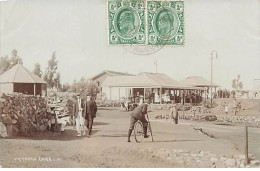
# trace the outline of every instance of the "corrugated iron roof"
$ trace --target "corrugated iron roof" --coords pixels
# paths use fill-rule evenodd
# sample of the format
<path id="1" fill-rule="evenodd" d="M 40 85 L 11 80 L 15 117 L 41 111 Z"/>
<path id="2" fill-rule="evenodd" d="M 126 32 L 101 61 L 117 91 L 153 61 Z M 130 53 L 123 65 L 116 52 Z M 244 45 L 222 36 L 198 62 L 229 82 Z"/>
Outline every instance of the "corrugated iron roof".
<path id="1" fill-rule="evenodd" d="M 132 74 L 126 73 L 115 71 L 108 70 L 104 70 L 104 71 L 92 77 L 91 79 L 95 80 L 97 78 L 103 75 L 104 74 L 109 74 L 111 76 L 135 76 Z"/>
<path id="2" fill-rule="evenodd" d="M 18 64 L 16 65 L 4 73 L 0 76 L 0 83 L 39 83 L 46 84 L 46 82 L 41 78 L 30 71 L 24 67 L 20 64 Z"/>
<path id="3" fill-rule="evenodd" d="M 203 78 L 204 77 L 193 76 L 189 76 L 191 77 L 187 77 L 186 79 L 181 81 L 180 83 L 185 86 L 189 86 L 202 87 L 211 87 L 211 81 L 209 81 Z M 212 86 L 214 87 L 218 87 L 220 86 L 214 83 L 212 83 Z"/>
<path id="4" fill-rule="evenodd" d="M 107 77 L 104 81 L 102 85 L 104 86 L 117 87 L 160 87 L 179 88 L 180 86 L 180 84 L 175 80 L 174 80 L 170 77 L 164 74 L 152 73 L 140 73 L 139 75 L 135 76 L 119 76 Z"/>

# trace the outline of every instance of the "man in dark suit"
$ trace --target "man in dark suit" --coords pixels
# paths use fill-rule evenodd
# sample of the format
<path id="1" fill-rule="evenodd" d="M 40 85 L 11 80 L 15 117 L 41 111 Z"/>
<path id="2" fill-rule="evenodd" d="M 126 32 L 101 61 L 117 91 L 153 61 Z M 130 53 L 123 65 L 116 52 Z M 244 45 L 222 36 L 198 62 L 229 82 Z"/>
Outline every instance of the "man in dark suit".
<path id="1" fill-rule="evenodd" d="M 84 126 L 85 120 L 83 116 L 84 103 L 82 99 L 80 98 L 80 94 L 77 94 L 77 98 L 74 104 L 73 105 L 73 115 L 76 120 L 76 127 L 78 135 L 76 136 L 80 136 L 85 135 L 85 128 Z"/>
<path id="2" fill-rule="evenodd" d="M 140 105 L 136 108 L 134 110 L 130 115 L 130 125 L 128 135 L 128 142 L 130 142 L 130 139 L 133 128 L 134 130 L 134 125 L 139 119 L 142 122 L 143 126 L 144 134 L 144 138 L 148 138 L 149 136 L 148 134 L 147 136 L 147 131 L 148 121 L 146 119 L 145 114 L 147 114 L 147 109 L 148 105 L 145 103 L 144 103 Z"/>
<path id="3" fill-rule="evenodd" d="M 88 136 L 89 138 L 90 136 L 92 131 L 93 121 L 93 120 L 96 116 L 97 109 L 96 102 L 92 99 L 90 95 L 87 95 L 87 98 L 85 102 L 84 109 L 84 117 L 86 120 L 86 125 L 89 131 Z"/>

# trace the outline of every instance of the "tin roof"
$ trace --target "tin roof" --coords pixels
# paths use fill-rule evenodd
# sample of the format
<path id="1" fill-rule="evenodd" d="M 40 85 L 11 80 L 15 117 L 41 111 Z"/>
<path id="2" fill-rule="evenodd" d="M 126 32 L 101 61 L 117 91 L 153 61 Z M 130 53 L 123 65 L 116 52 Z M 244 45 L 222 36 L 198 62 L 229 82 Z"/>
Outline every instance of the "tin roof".
<path id="1" fill-rule="evenodd" d="M 46 82 L 41 78 L 30 71 L 20 64 L 15 65 L 15 66 L 8 70 L 0 76 L 0 83 L 39 83 L 46 84 Z"/>

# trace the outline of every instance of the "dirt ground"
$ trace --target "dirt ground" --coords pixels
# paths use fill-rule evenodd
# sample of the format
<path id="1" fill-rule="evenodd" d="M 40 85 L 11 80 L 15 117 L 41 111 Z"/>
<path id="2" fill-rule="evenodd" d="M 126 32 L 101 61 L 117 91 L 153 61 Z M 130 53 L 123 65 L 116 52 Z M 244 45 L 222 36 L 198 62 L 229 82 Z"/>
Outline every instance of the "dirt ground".
<path id="1" fill-rule="evenodd" d="M 0 139 L 0 150 L 1 148 L 0 164 L 3 167 L 117 167 L 167 167 L 197 167 L 192 163 L 185 163 L 171 162 L 164 160 L 144 151 L 145 148 L 156 152 L 162 148 L 174 150 L 179 149 L 191 151 L 209 151 L 216 154 L 229 155 L 241 154 L 241 149 L 234 143 L 226 138 L 228 134 L 218 138 L 211 138 L 193 129 L 198 122 L 180 120 L 178 125 L 167 123 L 162 120 L 155 120 L 154 117 L 159 111 L 154 111 L 149 114 L 154 136 L 154 142 L 149 138 L 144 140 L 140 143 L 136 143 L 132 134 L 131 143 L 127 143 L 127 133 L 129 126 L 129 116 L 130 112 L 120 111 L 115 108 L 100 108 L 94 123 L 92 138 L 82 137 L 76 137 L 76 131 L 71 127 L 66 127 L 65 133 L 49 133 L 39 134 L 33 137 L 18 137 L 7 139 Z M 201 124 L 213 133 L 217 132 L 218 128 L 222 128 L 219 124 L 217 128 Z M 257 136 L 259 136 L 259 131 L 255 131 Z M 239 134 L 234 134 L 235 140 Z M 228 132 L 228 128 L 223 127 Z M 256 139 L 259 137 L 253 137 Z"/>

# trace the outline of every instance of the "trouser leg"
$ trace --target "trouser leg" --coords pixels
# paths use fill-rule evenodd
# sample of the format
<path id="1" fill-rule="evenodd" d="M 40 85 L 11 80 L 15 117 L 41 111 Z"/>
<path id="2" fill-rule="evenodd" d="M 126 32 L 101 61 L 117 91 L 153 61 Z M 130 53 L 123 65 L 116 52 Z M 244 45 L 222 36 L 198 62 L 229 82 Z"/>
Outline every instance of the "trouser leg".
<path id="1" fill-rule="evenodd" d="M 130 115 L 130 125 L 128 133 L 128 142 L 130 142 L 130 139 L 132 131 L 134 128 L 134 126 L 137 121 L 137 119 Z"/>
<path id="2" fill-rule="evenodd" d="M 147 121 L 142 121 L 143 125 L 144 138 L 148 138 L 150 136 L 147 135 L 148 123 Z"/>
<path id="3" fill-rule="evenodd" d="M 80 121 L 79 114 L 76 119 L 76 129 L 78 134 L 82 133 L 81 132 L 80 125 Z"/>
<path id="4" fill-rule="evenodd" d="M 176 111 L 175 116 L 175 124 L 178 124 L 178 111 Z"/>
<path id="5" fill-rule="evenodd" d="M 144 136 L 145 137 L 147 137 L 147 126 L 143 126 Z"/>
<path id="6" fill-rule="evenodd" d="M 74 115 L 72 121 L 73 129 L 77 128 L 76 127 L 76 119 Z"/>
<path id="7" fill-rule="evenodd" d="M 93 122 L 93 118 L 91 117 L 89 117 L 89 135 L 91 135 L 92 131 Z"/>
<path id="8" fill-rule="evenodd" d="M 88 130 L 89 128 L 89 119 L 87 117 L 86 122 L 86 126 Z"/>
<path id="9" fill-rule="evenodd" d="M 131 132 L 132 134 L 132 129 L 129 129 L 128 134 L 128 142 L 130 142 Z"/>
<path id="10" fill-rule="evenodd" d="M 85 135 L 85 118 L 81 116 L 80 117 L 80 128 L 83 135 Z"/>

